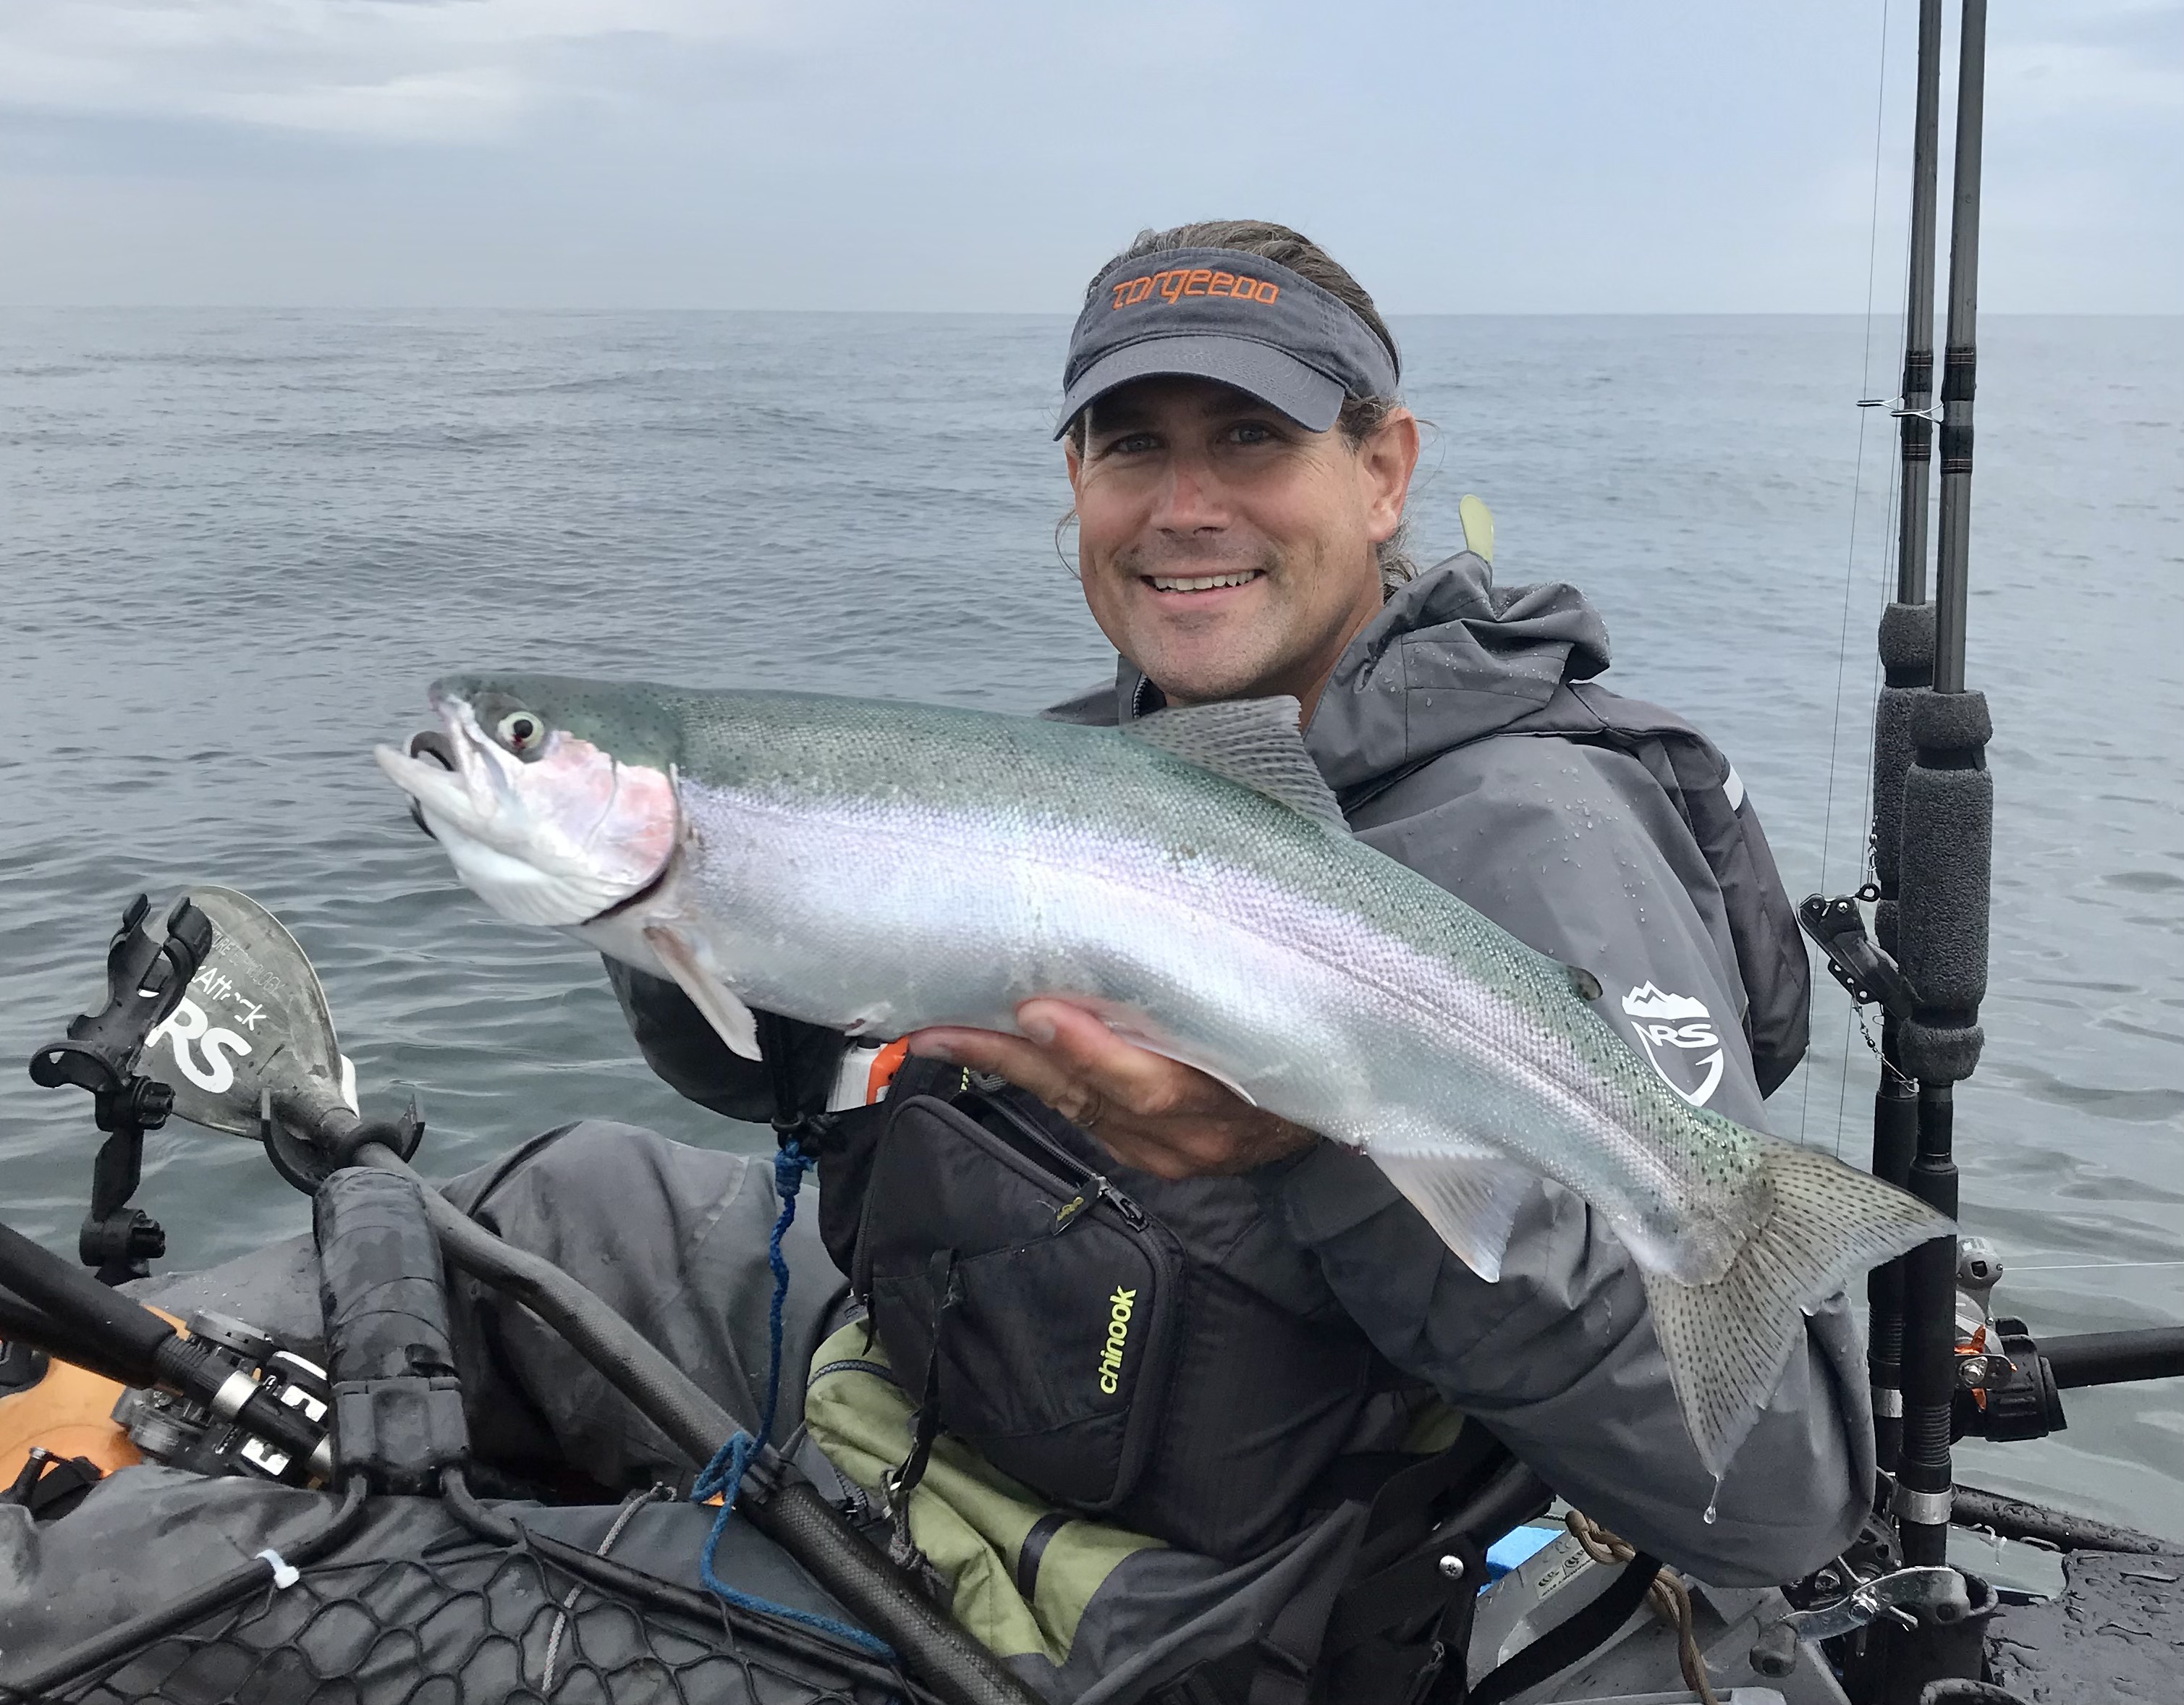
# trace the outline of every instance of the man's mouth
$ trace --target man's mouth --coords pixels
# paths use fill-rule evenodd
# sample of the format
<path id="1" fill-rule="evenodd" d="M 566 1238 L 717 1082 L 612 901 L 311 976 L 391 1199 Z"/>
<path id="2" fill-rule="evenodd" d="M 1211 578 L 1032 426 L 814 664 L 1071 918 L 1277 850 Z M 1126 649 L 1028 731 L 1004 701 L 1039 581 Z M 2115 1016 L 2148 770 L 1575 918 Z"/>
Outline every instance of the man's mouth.
<path id="1" fill-rule="evenodd" d="M 1195 577 L 1144 576 L 1145 582 L 1159 592 L 1179 593 L 1197 593 L 1245 585 L 1263 577 L 1263 570 L 1252 569 L 1224 573 Z"/>

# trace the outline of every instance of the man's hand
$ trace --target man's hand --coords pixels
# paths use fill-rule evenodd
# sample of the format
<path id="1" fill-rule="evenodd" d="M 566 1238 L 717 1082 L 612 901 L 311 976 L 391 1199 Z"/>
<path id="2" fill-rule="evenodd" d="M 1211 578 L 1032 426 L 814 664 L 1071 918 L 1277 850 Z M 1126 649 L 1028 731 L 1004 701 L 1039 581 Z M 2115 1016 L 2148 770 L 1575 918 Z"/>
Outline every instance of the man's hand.
<path id="1" fill-rule="evenodd" d="M 1004 1078 L 1089 1131 L 1123 1163 L 1167 1179 L 1241 1173 L 1298 1151 L 1319 1140 L 1316 1134 L 1254 1106 L 1211 1076 L 1123 1039 L 1093 1013 L 1064 1000 L 1034 998 L 1017 1009 L 1022 1037 L 974 1028 L 929 1028 L 908 1038 L 911 1055 L 936 1058 Z"/>

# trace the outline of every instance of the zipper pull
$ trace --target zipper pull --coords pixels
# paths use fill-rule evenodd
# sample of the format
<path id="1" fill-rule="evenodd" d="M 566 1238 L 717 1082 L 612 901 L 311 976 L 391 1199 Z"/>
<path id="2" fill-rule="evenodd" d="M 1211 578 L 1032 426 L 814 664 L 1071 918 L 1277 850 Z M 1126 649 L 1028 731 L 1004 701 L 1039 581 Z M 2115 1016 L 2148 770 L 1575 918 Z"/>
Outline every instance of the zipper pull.
<path id="1" fill-rule="evenodd" d="M 1104 1176 L 1094 1174 L 1091 1182 L 1095 1194 L 1110 1201 L 1133 1230 L 1142 1230 L 1146 1223 L 1145 1213 L 1132 1199 L 1112 1185 Z"/>
<path id="2" fill-rule="evenodd" d="M 1081 1193 L 1057 1209 L 1054 1230 L 1058 1233 L 1067 1229 L 1086 1206 L 1086 1196 Z"/>

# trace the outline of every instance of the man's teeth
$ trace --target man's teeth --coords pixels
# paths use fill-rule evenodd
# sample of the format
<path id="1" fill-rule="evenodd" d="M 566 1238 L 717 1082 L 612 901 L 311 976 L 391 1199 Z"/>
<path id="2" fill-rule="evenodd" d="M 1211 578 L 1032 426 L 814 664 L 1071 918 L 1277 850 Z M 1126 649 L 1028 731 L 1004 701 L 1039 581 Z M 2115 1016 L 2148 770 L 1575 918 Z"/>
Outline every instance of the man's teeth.
<path id="1" fill-rule="evenodd" d="M 1226 574 L 1195 577 L 1148 577 L 1152 585 L 1159 590 L 1190 593 L 1245 584 L 1258 577 L 1261 571 L 1254 570 Z"/>

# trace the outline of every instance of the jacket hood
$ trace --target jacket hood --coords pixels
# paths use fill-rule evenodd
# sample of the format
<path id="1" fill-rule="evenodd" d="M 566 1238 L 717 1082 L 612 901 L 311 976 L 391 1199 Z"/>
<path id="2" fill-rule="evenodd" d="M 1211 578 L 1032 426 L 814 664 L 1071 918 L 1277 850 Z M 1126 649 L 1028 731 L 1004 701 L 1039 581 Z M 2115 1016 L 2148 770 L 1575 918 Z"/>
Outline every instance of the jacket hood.
<path id="1" fill-rule="evenodd" d="M 1496 588 L 1488 563 L 1468 551 L 1434 566 L 1399 588 L 1340 657 L 1305 733 L 1306 744 L 1330 786 L 1343 793 L 1406 771 L 1443 751 L 1499 731 L 1546 704 L 1565 682 L 1589 679 L 1607 669 L 1611 657 L 1605 625 L 1597 610 L 1572 586 L 1557 583 Z M 1134 665 L 1123 659 L 1117 677 L 1117 705 L 1123 722 L 1157 707 L 1159 698 Z"/>

